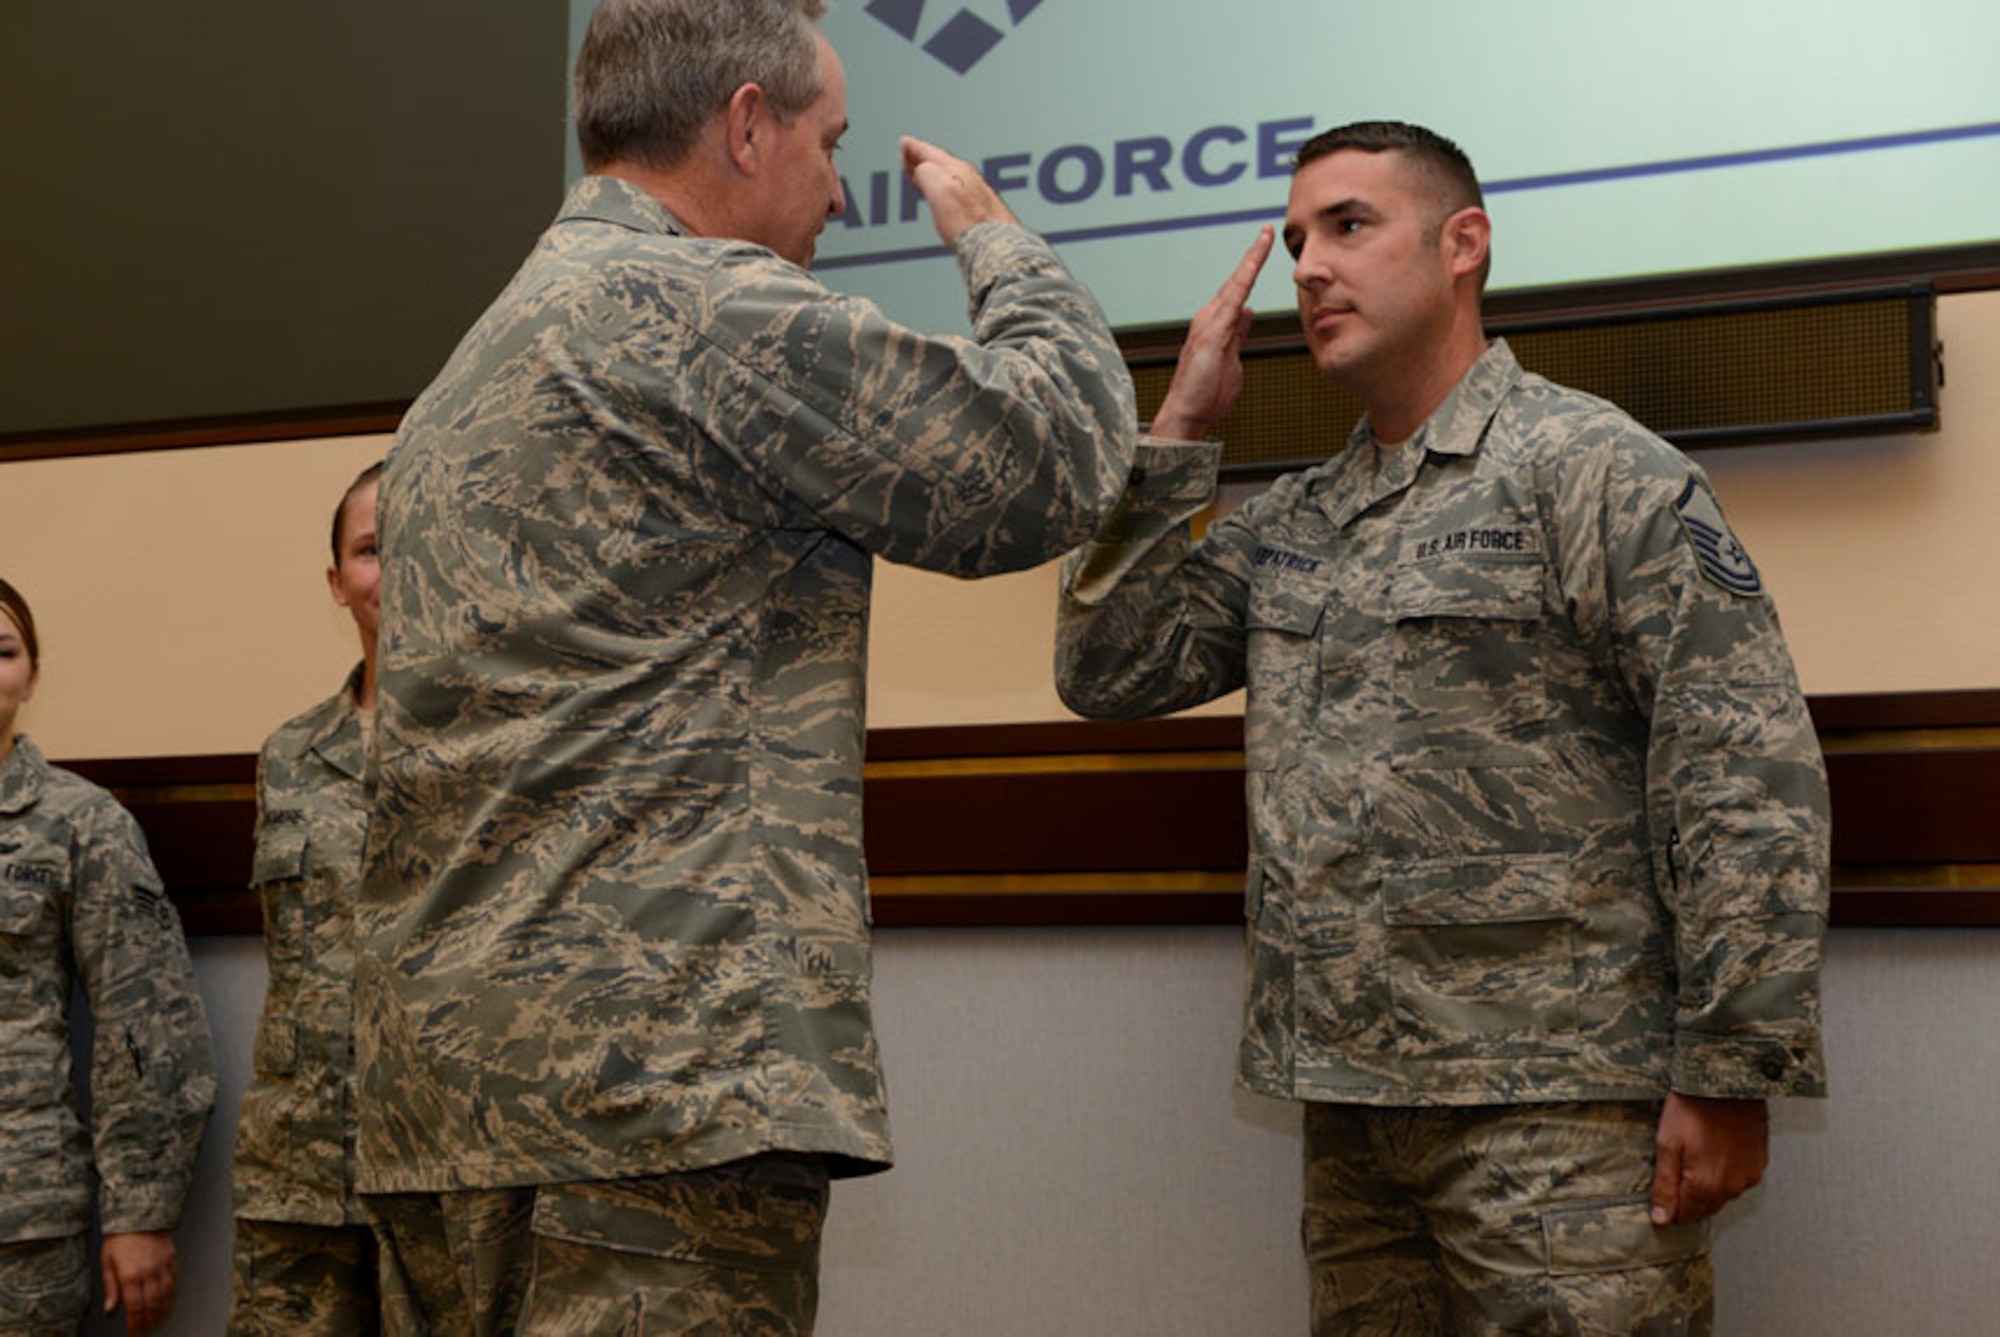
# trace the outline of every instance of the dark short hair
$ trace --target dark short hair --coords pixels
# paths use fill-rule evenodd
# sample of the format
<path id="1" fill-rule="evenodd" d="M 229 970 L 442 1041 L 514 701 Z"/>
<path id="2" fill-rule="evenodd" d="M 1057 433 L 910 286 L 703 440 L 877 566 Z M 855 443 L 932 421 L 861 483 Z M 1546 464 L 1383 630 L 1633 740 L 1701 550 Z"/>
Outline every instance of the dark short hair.
<path id="1" fill-rule="evenodd" d="M 367 485 L 378 480 L 384 470 L 384 461 L 378 460 L 363 470 L 345 490 L 333 514 L 331 533 L 331 546 L 334 566 L 339 567 L 341 559 L 341 550 L 345 532 L 345 508 L 349 501 Z"/>
<path id="2" fill-rule="evenodd" d="M 587 170 L 627 160 L 659 170 L 673 166 L 691 152 L 704 126 L 743 85 L 761 86 L 776 114 L 788 121 L 802 112 L 824 91 L 812 25 L 825 11 L 824 0 L 603 0 L 589 21 L 574 71 L 574 98 L 580 153 Z"/>
<path id="3" fill-rule="evenodd" d="M 25 599 L 16 588 L 4 579 L 0 579 L 0 608 L 11 618 L 18 628 L 28 654 L 31 674 L 39 669 L 39 643 L 33 615 Z"/>
<path id="4" fill-rule="evenodd" d="M 1345 150 L 1369 153 L 1398 152 L 1411 160 L 1431 179 L 1450 212 L 1469 207 L 1484 208 L 1483 193 L 1469 158 L 1456 143 L 1424 127 L 1396 121 L 1360 121 L 1330 129 L 1313 136 L 1298 150 L 1294 171 L 1311 162 Z"/>
<path id="5" fill-rule="evenodd" d="M 1441 207 L 1437 228 L 1450 215 L 1467 208 L 1484 209 L 1483 193 L 1469 157 L 1455 142 L 1424 127 L 1397 121 L 1362 121 L 1328 129 L 1312 137 L 1297 151 L 1294 173 L 1313 161 L 1341 152 L 1398 153 L 1415 166 Z M 1476 276 L 1476 289 L 1483 293 L 1491 268 L 1491 250 Z"/>

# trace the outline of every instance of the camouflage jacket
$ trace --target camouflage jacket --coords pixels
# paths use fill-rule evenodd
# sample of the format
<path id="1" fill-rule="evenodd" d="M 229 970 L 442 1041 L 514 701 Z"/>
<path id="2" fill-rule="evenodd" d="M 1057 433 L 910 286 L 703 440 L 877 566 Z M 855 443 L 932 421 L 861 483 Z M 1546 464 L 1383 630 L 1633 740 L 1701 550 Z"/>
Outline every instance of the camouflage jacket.
<path id="1" fill-rule="evenodd" d="M 891 1156 L 871 1010 L 867 899 L 861 847 L 862 698 L 871 555 L 969 577 L 1042 563 L 1088 537 L 1122 491 L 1134 438 L 1130 383 L 1100 310 L 1041 240 L 1010 224 L 969 228 L 958 244 L 976 337 L 924 338 L 755 245 L 692 237 L 649 196 L 614 178 L 577 184 L 556 224 L 407 416 L 386 464 L 377 791 L 362 895 L 357 990 L 361 1189 L 383 1193 L 623 1177 L 720 1163 L 775 1149 L 826 1155 L 837 1174 L 881 1168 Z"/>
<path id="2" fill-rule="evenodd" d="M 1066 566 L 1058 645 L 1058 686 L 1077 711 L 1125 717 L 1174 710 L 1245 686 L 1251 965 L 1240 1076 L 1258 1092 L 1383 1106 L 1655 1097 L 1664 1090 L 1735 1097 L 1823 1093 L 1817 981 L 1827 905 L 1829 806 L 1822 760 L 1772 604 L 1696 466 L 1608 404 L 1523 372 L 1503 343 L 1492 345 L 1412 440 L 1380 462 L 1365 420 L 1340 456 L 1280 482 L 1191 541 L 1186 521 L 1212 499 L 1216 447 L 1142 445 L 1137 483 L 1096 541 Z"/>
<path id="3" fill-rule="evenodd" d="M 258 773 L 258 817 L 252 879 L 263 913 L 268 985 L 237 1133 L 233 1182 L 234 1212 L 241 1217 L 322 1225 L 359 1224 L 366 1220 L 353 1194 L 355 1132 L 353 1030 L 354 908 L 368 818 L 363 721 L 353 702 L 362 671 L 358 666 L 339 693 L 283 725 L 263 744 Z"/>
<path id="4" fill-rule="evenodd" d="M 47 763 L 30 739 L 19 735 L 0 772 L 0 1243 L 81 1234 L 89 1225 L 93 1165 L 97 1176 L 100 1226 L 107 1233 L 174 1229 L 191 1184 L 196 1154 L 216 1092 L 206 1018 L 182 932 L 136 823 L 103 789 Z M 88 1002 L 94 1039 L 90 1068 L 91 1129 L 82 1127 L 71 1077 L 69 1003 L 78 982 Z"/>

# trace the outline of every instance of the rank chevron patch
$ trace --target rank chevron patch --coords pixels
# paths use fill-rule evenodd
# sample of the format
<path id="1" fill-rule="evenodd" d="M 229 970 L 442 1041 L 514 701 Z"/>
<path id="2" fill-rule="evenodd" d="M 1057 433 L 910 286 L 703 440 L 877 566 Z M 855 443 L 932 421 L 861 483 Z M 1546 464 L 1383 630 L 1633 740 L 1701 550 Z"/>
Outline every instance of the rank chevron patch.
<path id="1" fill-rule="evenodd" d="M 1691 476 L 1675 505 L 1681 523 L 1694 549 L 1703 574 L 1716 584 L 1735 594 L 1749 596 L 1763 593 L 1761 577 L 1746 551 L 1729 530 L 1718 504 L 1711 493 Z"/>

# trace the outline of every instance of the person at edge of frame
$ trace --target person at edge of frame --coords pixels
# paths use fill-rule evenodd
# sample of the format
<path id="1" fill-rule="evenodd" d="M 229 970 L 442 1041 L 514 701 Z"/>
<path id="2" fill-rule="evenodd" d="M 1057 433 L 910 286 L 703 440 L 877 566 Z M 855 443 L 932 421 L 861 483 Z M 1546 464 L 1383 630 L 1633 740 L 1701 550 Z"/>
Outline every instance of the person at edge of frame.
<path id="1" fill-rule="evenodd" d="M 580 141 L 587 170 L 540 243 L 404 419 L 382 477 L 383 579 L 375 793 L 358 915 L 359 1188 L 378 1225 L 387 1331 L 811 1331 L 829 1180 L 886 1169 L 892 1156 L 869 998 L 871 964 L 860 827 L 865 635 L 873 557 L 970 578 L 1038 565 L 1085 540 L 1122 491 L 1136 431 L 1130 379 L 1098 304 L 968 164 L 923 141 L 902 140 L 903 162 L 967 283 L 973 337 L 925 337 L 808 274 L 820 228 L 844 206 L 834 153 L 847 127 L 844 74 L 810 0 L 605 0 L 590 18 L 575 73 Z"/>
<path id="2" fill-rule="evenodd" d="M 1119 510 L 1064 570 L 1056 663 L 1062 698 L 1084 716 L 1129 717 L 1174 711 L 1246 685 L 1248 972 L 1239 1078 L 1254 1092 L 1304 1102 L 1305 1244 L 1315 1333 L 1708 1332 L 1712 1324 L 1711 1215 L 1760 1180 L 1767 1162 L 1767 1097 L 1824 1095 L 1818 976 L 1826 922 L 1830 817 L 1824 767 L 1772 601 L 1699 468 L 1610 404 L 1526 373 L 1479 319 L 1492 228 L 1469 160 L 1448 139 L 1400 122 L 1363 122 L 1322 132 L 1300 150 L 1283 227 L 1307 349 L 1367 410 L 1341 453 L 1278 482 L 1192 539 L 1188 522 L 1212 503 L 1220 447 L 1207 434 L 1238 398 L 1250 289 L 1273 244 L 1268 227 L 1191 329 Z"/>
<path id="3" fill-rule="evenodd" d="M 104 1312 L 124 1311 L 127 1332 L 146 1333 L 168 1320 L 178 1290 L 177 1229 L 216 1089 L 209 1031 L 182 929 L 135 819 L 105 790 L 51 763 L 14 725 L 39 682 L 41 648 L 32 611 L 16 587 L 0 579 L 0 1333 L 13 1337 L 73 1337 L 90 1306 L 91 1271 L 87 1240 L 95 1180 Z M 70 1002 L 80 985 L 91 1021 L 89 1126 L 79 1118 L 72 1074 Z"/>
<path id="4" fill-rule="evenodd" d="M 374 1231 L 356 1194 L 353 1026 L 354 915 L 369 808 L 365 774 L 375 701 L 380 574 L 376 517 L 381 463 L 365 468 L 345 490 L 333 514 L 327 585 L 334 603 L 351 615 L 362 657 L 333 695 L 282 725 L 265 741 L 259 757 L 252 883 L 261 904 L 269 982 L 238 1126 L 232 1180 L 234 1243 L 228 1332 L 234 1337 L 312 1337 L 317 1334 L 369 1334 L 380 1330 Z"/>

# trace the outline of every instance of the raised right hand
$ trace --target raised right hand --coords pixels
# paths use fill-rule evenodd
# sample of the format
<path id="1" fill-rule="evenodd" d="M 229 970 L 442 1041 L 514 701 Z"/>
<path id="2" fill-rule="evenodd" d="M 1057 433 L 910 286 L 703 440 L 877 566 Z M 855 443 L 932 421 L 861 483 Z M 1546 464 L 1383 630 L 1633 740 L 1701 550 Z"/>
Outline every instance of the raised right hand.
<path id="1" fill-rule="evenodd" d="M 959 234 L 978 223 L 994 221 L 1011 223 L 1018 221 L 976 167 L 927 142 L 907 136 L 901 139 L 902 164 L 916 188 L 930 206 L 933 221 L 942 240 L 949 246 L 954 245 Z"/>
<path id="2" fill-rule="evenodd" d="M 1214 298 L 1197 312 L 1190 324 L 1169 389 L 1150 426 L 1151 435 L 1171 440 L 1194 441 L 1205 439 L 1211 426 L 1233 408 L 1242 386 L 1241 348 L 1254 318 L 1247 301 L 1274 243 L 1274 230 L 1266 224 Z"/>

